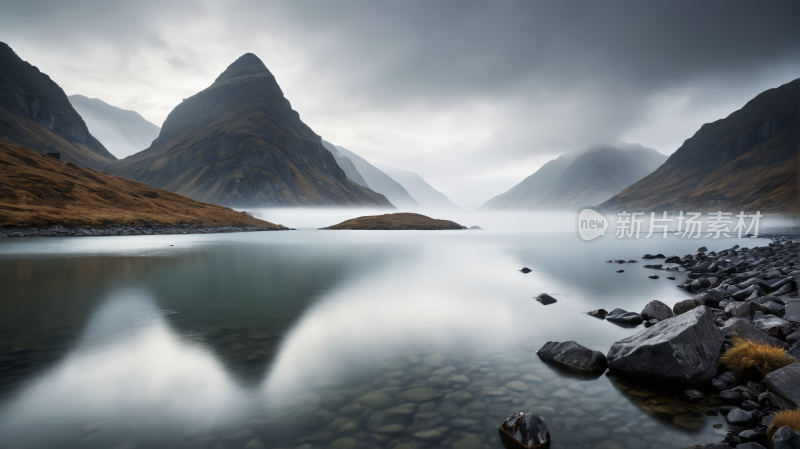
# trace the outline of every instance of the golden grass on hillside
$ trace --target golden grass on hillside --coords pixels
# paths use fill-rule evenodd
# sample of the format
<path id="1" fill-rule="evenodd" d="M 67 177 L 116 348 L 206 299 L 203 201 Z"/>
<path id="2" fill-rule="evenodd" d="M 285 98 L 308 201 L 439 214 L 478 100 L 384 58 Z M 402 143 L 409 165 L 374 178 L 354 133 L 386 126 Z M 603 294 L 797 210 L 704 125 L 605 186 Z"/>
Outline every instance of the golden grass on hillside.
<path id="1" fill-rule="evenodd" d="M 451 221 L 434 219 L 420 214 L 410 213 L 395 213 L 373 216 L 366 216 L 348 220 L 338 224 L 322 229 L 343 230 L 435 230 L 466 229 L 461 225 Z"/>
<path id="2" fill-rule="evenodd" d="M 768 441 L 771 442 L 774 435 L 779 429 L 785 426 L 789 426 L 794 430 L 800 432 L 800 410 L 796 409 L 792 410 L 787 410 L 781 411 L 773 415 L 767 433 Z"/>
<path id="3" fill-rule="evenodd" d="M 750 340 L 743 339 L 737 335 L 733 340 L 734 345 L 721 357 L 720 362 L 724 364 L 728 369 L 738 373 L 748 373 L 752 374 L 759 373 L 762 378 L 771 372 L 783 367 L 793 364 L 795 360 L 789 356 L 784 349 Z"/>
<path id="4" fill-rule="evenodd" d="M 226 207 L 197 201 L 175 193 L 151 187 L 145 184 L 64 162 L 27 148 L 0 142 L 0 226 L 44 227 L 53 225 L 95 227 L 116 224 L 134 226 L 149 225 L 155 223 L 166 226 L 188 223 L 192 225 L 217 226 L 256 226 L 268 230 L 287 229 L 281 226 L 257 219 L 243 212 L 238 212 Z"/>

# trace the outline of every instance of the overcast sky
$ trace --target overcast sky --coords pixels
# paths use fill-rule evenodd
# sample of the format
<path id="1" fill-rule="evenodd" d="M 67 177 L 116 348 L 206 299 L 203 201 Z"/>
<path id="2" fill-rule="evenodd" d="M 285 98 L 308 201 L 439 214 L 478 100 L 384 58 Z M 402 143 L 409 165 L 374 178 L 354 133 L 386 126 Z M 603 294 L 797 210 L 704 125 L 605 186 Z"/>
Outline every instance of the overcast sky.
<path id="1" fill-rule="evenodd" d="M 252 52 L 264 61 L 305 123 L 326 140 L 347 148 L 371 161 L 414 171 L 459 204 L 480 203 L 508 189 L 561 153 L 582 150 L 594 143 L 616 139 L 643 144 L 670 155 L 704 123 L 723 118 L 761 92 L 800 77 L 800 5 L 799 1 L 594 1 L 399 1 L 285 1 L 153 2 L 0 1 L 0 40 L 9 44 L 18 55 L 52 77 L 68 94 L 83 94 L 138 113 L 160 126 L 174 105 L 210 85 L 219 73 L 243 53 Z"/>

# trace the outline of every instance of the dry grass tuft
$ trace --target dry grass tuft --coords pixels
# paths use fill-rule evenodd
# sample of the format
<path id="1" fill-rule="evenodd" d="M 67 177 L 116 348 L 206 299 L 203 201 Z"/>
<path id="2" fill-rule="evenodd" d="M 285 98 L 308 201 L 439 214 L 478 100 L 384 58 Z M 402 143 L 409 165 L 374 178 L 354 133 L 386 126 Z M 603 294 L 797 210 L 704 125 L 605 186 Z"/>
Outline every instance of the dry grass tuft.
<path id="1" fill-rule="evenodd" d="M 788 426 L 794 430 L 800 432 L 800 410 L 795 409 L 793 410 L 785 410 L 774 414 L 771 420 L 770 426 L 767 431 L 768 441 L 772 441 L 774 435 L 781 427 Z"/>
<path id="2" fill-rule="evenodd" d="M 720 362 L 724 364 L 728 369 L 738 373 L 759 373 L 762 377 L 778 369 L 795 363 L 794 359 L 787 355 L 785 349 L 765 344 L 750 340 L 743 339 L 737 335 L 733 340 L 734 345 L 721 357 Z"/>

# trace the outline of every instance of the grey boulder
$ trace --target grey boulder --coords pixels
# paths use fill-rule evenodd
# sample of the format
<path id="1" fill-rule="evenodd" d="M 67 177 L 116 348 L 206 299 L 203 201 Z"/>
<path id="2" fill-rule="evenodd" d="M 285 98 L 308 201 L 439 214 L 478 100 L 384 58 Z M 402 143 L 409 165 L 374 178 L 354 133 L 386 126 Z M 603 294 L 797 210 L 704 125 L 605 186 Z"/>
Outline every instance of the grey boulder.
<path id="1" fill-rule="evenodd" d="M 772 337 L 760 331 L 744 319 L 740 318 L 731 318 L 722 326 L 722 332 L 726 335 L 737 335 L 742 338 L 748 340 L 752 340 L 777 347 L 783 348 L 788 345 L 784 342 Z"/>
<path id="2" fill-rule="evenodd" d="M 653 300 L 645 306 L 641 313 L 642 318 L 646 321 L 654 319 L 659 321 L 663 321 L 674 316 L 674 314 L 671 308 L 662 302 L 657 300 Z"/>
<path id="3" fill-rule="evenodd" d="M 728 421 L 731 425 L 744 427 L 749 426 L 753 423 L 754 419 L 753 415 L 749 412 L 738 408 L 734 408 L 736 409 L 731 410 L 726 417 Z"/>
<path id="4" fill-rule="evenodd" d="M 605 371 L 607 364 L 606 358 L 604 354 L 598 351 L 591 350 L 573 341 L 565 342 L 548 342 L 536 353 L 544 360 L 575 371 L 587 373 Z"/>
<path id="5" fill-rule="evenodd" d="M 626 310 L 618 308 L 613 310 L 606 316 L 606 320 L 623 324 L 636 326 L 637 325 L 642 324 L 643 320 L 641 316 L 638 313 L 625 311 Z"/>
<path id="6" fill-rule="evenodd" d="M 737 318 L 749 318 L 750 314 L 750 303 L 744 302 L 733 302 L 725 307 L 724 312 L 725 316 Z"/>
<path id="7" fill-rule="evenodd" d="M 693 299 L 688 299 L 677 302 L 673 307 L 673 311 L 675 315 L 680 315 L 689 311 L 699 306 Z"/>
<path id="8" fill-rule="evenodd" d="M 607 354 L 607 360 L 610 368 L 638 375 L 684 384 L 695 384 L 710 380 L 716 373 L 720 351 L 723 343 L 723 335 L 714 322 L 714 316 L 710 309 L 703 305 L 688 312 L 645 329 L 629 337 L 614 343 Z"/>
<path id="9" fill-rule="evenodd" d="M 548 447 L 550 443 L 550 434 L 543 420 L 538 416 L 534 414 L 526 412 L 516 412 L 507 418 L 498 428 L 501 439 L 507 447 L 520 447 L 524 448 L 539 447 Z"/>
<path id="10" fill-rule="evenodd" d="M 769 390 L 790 403 L 795 407 L 800 406 L 800 364 L 795 363 L 779 369 L 767 374 L 765 380 Z"/>
<path id="11" fill-rule="evenodd" d="M 788 426 L 783 426 L 773 435 L 773 449 L 800 449 L 800 434 Z"/>
<path id="12" fill-rule="evenodd" d="M 785 314 L 784 319 L 791 322 L 800 323 L 800 301 L 794 301 L 788 303 L 785 308 Z"/>
<path id="13" fill-rule="evenodd" d="M 753 324 L 757 330 L 765 333 L 770 336 L 775 337 L 788 335 L 791 333 L 792 329 L 791 323 L 776 316 L 768 315 L 761 319 L 754 319 Z"/>

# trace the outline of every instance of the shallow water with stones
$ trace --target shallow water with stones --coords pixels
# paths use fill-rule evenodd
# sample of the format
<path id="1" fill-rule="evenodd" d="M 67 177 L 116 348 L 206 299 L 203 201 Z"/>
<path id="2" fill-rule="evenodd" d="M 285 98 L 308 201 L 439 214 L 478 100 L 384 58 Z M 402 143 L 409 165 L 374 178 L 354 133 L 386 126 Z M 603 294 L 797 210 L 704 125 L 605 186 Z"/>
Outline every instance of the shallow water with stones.
<path id="1" fill-rule="evenodd" d="M 550 430 L 554 448 L 677 448 L 722 438 L 728 429 L 723 417 L 706 414 L 718 406 L 713 395 L 700 404 L 688 404 L 666 385 L 645 385 L 612 375 L 578 376 L 544 364 L 534 353 L 547 341 L 572 340 L 605 353 L 613 342 L 641 329 L 624 328 L 584 314 L 598 308 L 638 311 L 653 298 L 671 305 L 689 295 L 675 287 L 684 274 L 660 271 L 661 279 L 651 280 L 640 258 L 643 253 L 684 255 L 705 244 L 710 250 L 765 244 L 764 240 L 663 239 L 620 241 L 609 238 L 588 246 L 569 233 L 552 234 L 508 231 L 362 232 L 296 231 L 215 235 L 3 239 L 0 248 L 0 447 L 160 448 L 165 447 L 249 448 L 499 448 L 498 424 L 516 410 L 540 414 Z M 546 291 L 559 301 L 546 307 L 532 298 Z M 640 259 L 636 264 L 607 264 L 605 259 Z M 525 265 L 533 272 L 518 272 Z"/>

